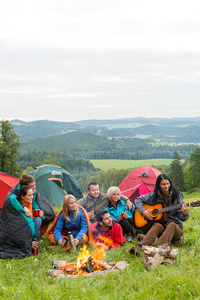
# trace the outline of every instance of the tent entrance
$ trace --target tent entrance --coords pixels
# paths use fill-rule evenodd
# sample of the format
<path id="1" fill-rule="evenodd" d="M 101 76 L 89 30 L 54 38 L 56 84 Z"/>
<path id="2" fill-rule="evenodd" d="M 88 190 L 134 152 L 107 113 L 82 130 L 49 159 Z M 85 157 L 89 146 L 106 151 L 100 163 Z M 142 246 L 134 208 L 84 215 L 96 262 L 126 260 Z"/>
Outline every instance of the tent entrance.
<path id="1" fill-rule="evenodd" d="M 63 185 L 62 180 L 61 178 L 49 178 L 48 181 L 52 181 L 60 188 L 67 194 L 67 192 L 63 189 Z"/>

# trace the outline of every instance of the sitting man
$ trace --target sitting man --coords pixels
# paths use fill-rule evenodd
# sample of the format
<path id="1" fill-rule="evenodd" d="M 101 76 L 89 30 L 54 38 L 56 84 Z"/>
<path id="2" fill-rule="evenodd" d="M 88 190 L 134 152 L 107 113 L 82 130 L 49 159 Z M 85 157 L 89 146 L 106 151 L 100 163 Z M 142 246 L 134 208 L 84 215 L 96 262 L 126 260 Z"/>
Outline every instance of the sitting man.
<path id="1" fill-rule="evenodd" d="M 18 257 L 23 258 L 32 254 L 32 248 L 36 247 L 37 243 L 32 240 L 39 238 L 40 235 L 45 232 L 48 227 L 49 223 L 53 220 L 55 216 L 55 212 L 51 206 L 40 193 L 35 190 L 35 178 L 27 174 L 22 176 L 20 183 L 15 186 L 7 195 L 5 199 L 0 217 L 0 258 L 7 258 Z M 22 186 L 27 186 L 31 188 L 33 192 L 33 198 L 31 195 L 31 208 L 29 209 L 27 204 L 19 199 L 19 191 Z M 35 231 L 35 227 L 32 219 L 34 211 L 35 210 L 39 211 L 39 220 L 41 217 L 41 222 L 38 226 L 42 223 L 43 225 Z"/>
<path id="2" fill-rule="evenodd" d="M 96 246 L 102 247 L 106 251 L 111 248 L 117 248 L 123 245 L 126 240 L 124 236 L 123 235 L 123 231 L 121 226 L 115 221 L 110 217 L 108 210 L 104 209 L 99 211 L 97 215 L 97 219 L 98 221 L 96 223 L 92 224 L 91 228 L 94 242 L 96 243 Z"/>
<path id="3" fill-rule="evenodd" d="M 107 205 L 110 200 L 109 199 L 106 193 L 100 193 L 98 183 L 95 181 L 91 182 L 88 185 L 87 192 L 88 190 L 88 195 L 80 199 L 79 199 L 77 203 L 85 209 L 88 213 L 90 220 L 91 223 L 93 223 L 97 221 L 96 216 L 97 213 Z M 123 199 L 126 203 L 127 208 L 130 210 L 132 209 L 132 203 L 126 196 L 122 195 L 121 194 L 122 201 Z"/>

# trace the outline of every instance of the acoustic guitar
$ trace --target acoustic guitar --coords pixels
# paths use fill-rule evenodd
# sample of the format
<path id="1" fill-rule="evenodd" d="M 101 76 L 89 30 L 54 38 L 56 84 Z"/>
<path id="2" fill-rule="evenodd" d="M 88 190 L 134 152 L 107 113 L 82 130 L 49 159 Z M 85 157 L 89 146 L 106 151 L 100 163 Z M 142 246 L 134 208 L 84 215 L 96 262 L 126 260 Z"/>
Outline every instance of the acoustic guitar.
<path id="1" fill-rule="evenodd" d="M 148 210 L 149 214 L 153 217 L 153 220 L 148 220 L 142 215 L 140 213 L 137 209 L 135 209 L 134 214 L 134 222 L 135 228 L 139 230 L 144 232 L 148 231 L 148 230 L 152 224 L 153 223 L 157 222 L 163 224 L 167 223 L 168 217 L 168 213 L 171 211 L 179 209 L 182 207 L 182 204 L 174 205 L 176 206 L 171 206 L 167 207 L 164 203 L 160 202 L 156 203 L 150 204 L 143 204 L 144 208 Z M 189 203 L 185 203 L 187 206 L 198 207 L 200 206 L 200 200 L 199 200 Z"/>

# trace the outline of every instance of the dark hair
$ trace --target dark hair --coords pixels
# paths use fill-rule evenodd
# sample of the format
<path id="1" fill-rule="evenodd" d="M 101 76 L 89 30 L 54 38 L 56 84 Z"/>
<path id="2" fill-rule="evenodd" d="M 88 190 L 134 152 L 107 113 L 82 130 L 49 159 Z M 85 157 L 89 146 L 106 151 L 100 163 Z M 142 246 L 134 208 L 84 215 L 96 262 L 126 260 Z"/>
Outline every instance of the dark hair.
<path id="1" fill-rule="evenodd" d="M 155 187 L 154 192 L 154 198 L 156 198 L 159 191 L 161 194 L 160 183 L 163 179 L 164 181 L 164 179 L 169 181 L 170 185 L 169 192 L 171 193 L 172 190 L 172 201 L 173 203 L 176 198 L 179 191 L 179 190 L 174 187 L 168 175 L 164 174 L 160 174 L 157 178 Z"/>
<path id="2" fill-rule="evenodd" d="M 20 197 L 24 196 L 22 197 L 26 196 L 26 195 L 28 191 L 28 190 L 32 189 L 30 186 L 24 185 L 23 186 L 22 185 L 18 191 L 18 200 L 20 201 L 23 199 Z"/>
<path id="3" fill-rule="evenodd" d="M 87 190 L 90 190 L 90 186 L 93 185 L 95 186 L 99 184 L 95 181 L 93 181 L 89 183 L 87 187 Z"/>
<path id="4" fill-rule="evenodd" d="M 106 213 L 110 213 L 109 212 L 107 209 L 103 209 L 101 210 L 97 213 L 96 218 L 98 222 L 102 222 L 103 220 L 102 215 L 103 217 Z"/>
<path id="5" fill-rule="evenodd" d="M 24 174 L 20 179 L 20 184 L 21 186 L 25 185 L 29 185 L 31 183 L 35 182 L 35 178 L 32 176 L 28 174 Z"/>

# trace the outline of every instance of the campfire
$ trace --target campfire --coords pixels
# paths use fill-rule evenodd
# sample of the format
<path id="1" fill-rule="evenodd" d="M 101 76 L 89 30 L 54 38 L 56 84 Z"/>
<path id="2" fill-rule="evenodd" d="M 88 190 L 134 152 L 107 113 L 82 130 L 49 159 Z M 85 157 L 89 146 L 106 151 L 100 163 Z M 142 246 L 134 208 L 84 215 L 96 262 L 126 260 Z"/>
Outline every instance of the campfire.
<path id="1" fill-rule="evenodd" d="M 95 243 L 95 250 L 90 253 L 85 244 L 80 248 L 80 252 L 76 260 L 77 261 L 73 263 L 69 263 L 64 259 L 55 259 L 52 261 L 53 267 L 49 272 L 50 276 L 55 277 L 65 277 L 67 274 L 67 277 L 76 277 L 82 275 L 88 276 L 95 275 L 101 273 L 105 273 L 105 271 L 114 271 L 124 269 L 128 265 L 126 262 L 122 262 L 114 263 L 115 262 L 108 263 L 102 260 L 105 258 L 106 253 L 99 243 Z M 112 241 L 107 238 L 101 237 L 101 239 L 107 246 L 111 245 Z"/>

